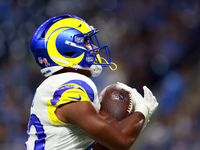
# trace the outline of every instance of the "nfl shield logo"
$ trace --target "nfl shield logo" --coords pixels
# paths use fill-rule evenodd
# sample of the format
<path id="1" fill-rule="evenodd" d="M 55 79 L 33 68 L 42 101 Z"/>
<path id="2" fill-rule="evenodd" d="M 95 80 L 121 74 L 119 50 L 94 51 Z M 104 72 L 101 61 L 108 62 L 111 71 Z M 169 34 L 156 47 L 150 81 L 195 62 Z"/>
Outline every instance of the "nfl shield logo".
<path id="1" fill-rule="evenodd" d="M 122 101 L 123 102 L 124 101 L 124 97 L 123 93 L 117 91 L 113 91 L 110 96 L 111 96 L 111 99 L 114 100 Z"/>

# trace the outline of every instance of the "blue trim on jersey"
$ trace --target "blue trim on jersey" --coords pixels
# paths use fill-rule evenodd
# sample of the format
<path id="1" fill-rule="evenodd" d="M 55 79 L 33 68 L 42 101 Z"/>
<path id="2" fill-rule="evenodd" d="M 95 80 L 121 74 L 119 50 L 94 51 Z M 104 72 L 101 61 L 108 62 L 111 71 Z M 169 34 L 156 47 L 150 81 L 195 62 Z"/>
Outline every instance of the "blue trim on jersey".
<path id="1" fill-rule="evenodd" d="M 88 96 L 92 103 L 94 99 L 94 92 L 92 88 L 84 81 L 80 80 L 71 80 L 67 82 L 61 85 L 63 85 L 65 86 L 63 86 L 56 90 L 53 96 L 53 99 L 51 99 L 51 104 L 54 105 L 59 101 L 62 94 L 67 90 L 72 89 L 74 88 L 79 89 L 83 91 L 80 87 L 74 85 L 64 85 L 66 84 L 71 84 L 69 83 L 77 84 L 83 88 L 84 88 Z M 78 100 L 80 99 L 75 99 Z"/>
<path id="2" fill-rule="evenodd" d="M 76 86 L 72 85 L 65 85 L 66 84 L 68 83 L 62 84 L 64 85 L 66 86 L 63 86 L 56 90 L 53 96 L 53 99 L 51 99 L 51 104 L 54 105 L 59 101 L 62 94 L 66 91 L 70 89 L 73 89 L 74 88 L 82 90 L 82 89 Z"/>
<path id="3" fill-rule="evenodd" d="M 92 88 L 84 81 L 80 80 L 71 80 L 65 84 L 72 83 L 74 83 L 79 85 L 84 88 L 87 93 L 88 96 L 93 103 L 94 97 L 94 92 Z"/>
<path id="4" fill-rule="evenodd" d="M 35 143 L 34 150 L 44 150 L 45 148 L 45 142 L 46 134 L 44 133 L 44 129 L 42 124 L 41 123 L 39 119 L 35 114 L 31 114 L 29 123 L 28 128 L 27 134 L 28 132 L 29 134 L 32 125 L 35 127 L 36 131 L 36 135 L 38 138 L 39 139 L 35 140 Z"/>

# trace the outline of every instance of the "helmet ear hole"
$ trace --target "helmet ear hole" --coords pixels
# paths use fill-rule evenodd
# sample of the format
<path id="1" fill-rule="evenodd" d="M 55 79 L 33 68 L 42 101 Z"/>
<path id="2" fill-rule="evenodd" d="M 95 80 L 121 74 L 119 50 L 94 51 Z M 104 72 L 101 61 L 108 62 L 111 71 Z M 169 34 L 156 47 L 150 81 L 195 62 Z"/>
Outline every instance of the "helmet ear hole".
<path id="1" fill-rule="evenodd" d="M 66 56 L 71 57 L 75 55 L 77 53 L 75 52 L 66 52 L 62 55 Z"/>

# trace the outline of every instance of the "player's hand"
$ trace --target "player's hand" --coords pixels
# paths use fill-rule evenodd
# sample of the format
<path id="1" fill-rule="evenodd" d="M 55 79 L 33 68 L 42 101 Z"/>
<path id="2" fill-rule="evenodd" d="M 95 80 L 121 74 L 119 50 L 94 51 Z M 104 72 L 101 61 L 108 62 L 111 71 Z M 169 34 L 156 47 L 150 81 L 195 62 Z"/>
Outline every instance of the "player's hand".
<path id="1" fill-rule="evenodd" d="M 146 106 L 148 109 L 148 113 L 153 114 L 155 111 L 158 105 L 158 103 L 155 97 L 151 91 L 145 86 L 143 86 L 144 93 L 144 97 L 142 97 L 142 95 L 138 92 L 137 91 L 135 88 L 132 88 L 128 86 L 125 84 L 118 82 L 116 83 L 120 86 L 119 87 L 123 89 L 129 93 L 130 93 L 131 96 L 135 105 L 146 105 Z"/>
<path id="2" fill-rule="evenodd" d="M 135 107 L 135 111 L 138 111 L 142 113 L 145 117 L 145 122 L 143 128 L 144 129 L 149 121 L 151 117 L 156 110 L 158 106 L 158 103 L 155 97 L 151 91 L 145 86 L 143 86 L 144 93 L 144 97 L 135 89 L 128 86 L 122 83 L 117 82 L 117 83 L 119 86 L 121 88 L 130 93 L 130 96 L 132 100 L 133 104 Z"/>
<path id="3" fill-rule="evenodd" d="M 142 100 L 142 97 L 140 97 L 140 94 L 138 98 L 133 98 L 136 97 L 138 95 L 137 92 L 138 91 L 134 88 L 129 87 L 131 86 L 127 86 L 127 85 L 123 83 L 117 82 L 117 86 L 122 89 L 129 93 L 129 95 L 131 99 L 131 101 L 134 107 L 136 104 L 137 102 L 138 104 L 138 100 L 139 102 L 141 98 Z"/>
<path id="4" fill-rule="evenodd" d="M 142 103 L 145 103 L 145 101 L 143 97 L 141 96 L 139 92 L 136 92 L 138 91 L 134 88 L 130 88 L 132 87 L 126 85 L 126 84 L 118 82 L 117 83 L 118 87 L 128 92 L 130 96 L 131 100 L 133 104 L 134 107 L 135 105 L 135 107 L 139 105 L 145 105 Z M 145 113 L 144 115 L 146 116 Z"/>
<path id="5" fill-rule="evenodd" d="M 144 100 L 147 105 L 149 109 L 148 115 L 145 117 L 145 123 L 144 123 L 142 131 L 145 127 L 146 127 L 148 122 L 149 122 L 151 117 L 156 110 L 158 106 L 158 103 L 156 98 L 150 90 L 145 86 L 143 86 L 144 94 Z"/>
<path id="6" fill-rule="evenodd" d="M 134 90 L 135 90 L 137 89 L 131 88 L 131 87 L 126 85 L 126 84 L 119 82 L 117 82 L 118 87 L 122 89 L 123 89 L 129 93 L 130 93 Z"/>
<path id="7" fill-rule="evenodd" d="M 136 91 L 138 90 L 132 90 L 132 94 L 131 94 L 133 98 L 135 101 L 135 111 L 139 111 L 139 112 L 143 113 L 143 114 L 145 117 L 145 122 L 143 126 L 143 129 L 142 130 L 146 127 L 148 122 L 149 122 L 151 117 L 156 110 L 158 106 L 158 103 L 155 96 L 153 94 L 146 86 L 143 86 L 144 93 L 144 97 L 140 96 L 142 95 Z"/>
<path id="8" fill-rule="evenodd" d="M 147 105 L 148 105 L 149 109 L 149 115 L 152 115 L 156 110 L 158 106 L 158 103 L 156 98 L 150 90 L 145 86 L 143 86 L 144 94 L 144 100 Z"/>

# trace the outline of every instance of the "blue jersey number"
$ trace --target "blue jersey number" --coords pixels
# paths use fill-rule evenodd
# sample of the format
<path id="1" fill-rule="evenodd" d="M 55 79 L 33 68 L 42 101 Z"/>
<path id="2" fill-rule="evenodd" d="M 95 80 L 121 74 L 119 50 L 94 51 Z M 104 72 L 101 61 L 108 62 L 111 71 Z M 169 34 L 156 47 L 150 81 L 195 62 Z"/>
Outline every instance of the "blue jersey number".
<path id="1" fill-rule="evenodd" d="M 44 133 L 44 129 L 42 124 L 41 123 L 39 119 L 35 114 L 31 114 L 29 123 L 28 128 L 27 134 L 28 132 L 29 134 L 31 126 L 33 125 L 35 127 L 36 131 L 36 135 L 38 138 L 39 139 L 35 140 L 35 143 L 34 150 L 44 150 L 45 148 L 45 140 L 46 134 Z"/>

